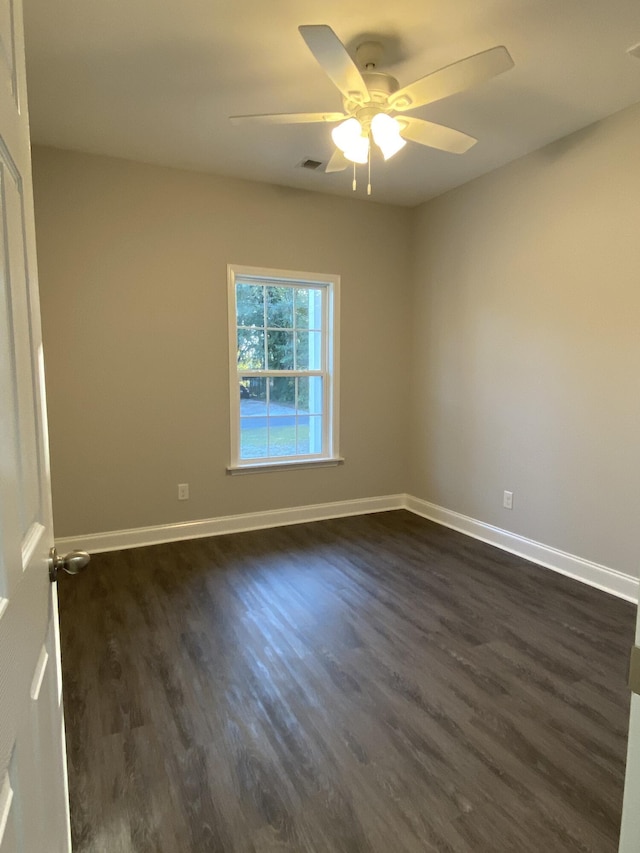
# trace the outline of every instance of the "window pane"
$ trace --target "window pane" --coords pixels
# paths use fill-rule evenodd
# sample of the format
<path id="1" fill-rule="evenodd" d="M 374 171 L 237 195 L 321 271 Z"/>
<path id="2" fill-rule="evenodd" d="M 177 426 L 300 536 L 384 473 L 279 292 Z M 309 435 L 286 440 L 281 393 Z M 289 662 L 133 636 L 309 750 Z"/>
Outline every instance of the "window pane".
<path id="1" fill-rule="evenodd" d="M 240 418 L 240 458 L 244 459 L 263 458 L 268 456 L 268 438 L 267 421 L 266 417 L 260 418 L 256 418 L 252 417 L 248 418 Z"/>
<path id="2" fill-rule="evenodd" d="M 323 420 L 321 416 L 309 416 L 309 443 L 310 453 L 316 454 L 320 454 L 324 452 L 323 443 Z"/>
<path id="3" fill-rule="evenodd" d="M 267 326 L 293 329 L 293 313 L 294 291 L 292 287 L 267 287 Z"/>
<path id="4" fill-rule="evenodd" d="M 270 416 L 279 415 L 295 414 L 295 379 L 286 377 L 272 377 L 269 382 L 270 392 L 269 412 Z"/>
<path id="5" fill-rule="evenodd" d="M 297 379 L 298 387 L 298 414 L 321 414 L 323 410 L 322 407 L 322 377 L 301 377 Z"/>
<path id="6" fill-rule="evenodd" d="M 309 290 L 306 288 L 299 288 L 295 290 L 295 308 L 296 328 L 308 329 L 309 325 Z"/>
<path id="7" fill-rule="evenodd" d="M 238 329 L 238 349 L 237 353 L 238 367 L 242 370 L 256 370 L 264 368 L 264 330 L 260 329 Z"/>
<path id="8" fill-rule="evenodd" d="M 322 290 L 313 288 L 297 288 L 295 292 L 295 305 L 296 327 L 300 329 L 322 329 Z"/>
<path id="9" fill-rule="evenodd" d="M 264 287 L 260 285 L 238 284 L 236 288 L 237 312 L 237 325 L 242 326 L 264 326 Z"/>
<path id="10" fill-rule="evenodd" d="M 269 456 L 294 456 L 296 452 L 296 417 L 292 415 L 290 416 L 278 416 L 269 418 Z"/>
<path id="11" fill-rule="evenodd" d="M 296 332 L 296 368 L 300 370 L 322 370 L 322 337 L 320 332 Z"/>
<path id="12" fill-rule="evenodd" d="M 262 416 L 266 415 L 267 409 L 266 405 L 267 399 L 267 382 L 266 378 L 256 377 L 240 377 L 240 415 L 243 417 L 258 416 Z"/>
<path id="13" fill-rule="evenodd" d="M 310 291 L 309 306 L 309 328 L 311 329 L 322 330 L 323 326 L 322 317 L 322 298 L 323 290 L 319 289 L 314 289 Z"/>
<path id="14" fill-rule="evenodd" d="M 309 421 L 308 417 L 298 418 L 297 444 L 296 449 L 297 454 L 302 454 L 307 455 L 310 453 L 309 448 Z"/>
<path id="15" fill-rule="evenodd" d="M 322 418 L 319 416 L 302 416 L 298 418 L 298 430 L 297 453 L 307 455 L 323 453 L 322 442 Z"/>
<path id="16" fill-rule="evenodd" d="M 276 330 L 267 332 L 268 368 L 272 370 L 286 370 L 293 369 L 294 365 L 293 350 L 293 331 L 286 331 Z"/>

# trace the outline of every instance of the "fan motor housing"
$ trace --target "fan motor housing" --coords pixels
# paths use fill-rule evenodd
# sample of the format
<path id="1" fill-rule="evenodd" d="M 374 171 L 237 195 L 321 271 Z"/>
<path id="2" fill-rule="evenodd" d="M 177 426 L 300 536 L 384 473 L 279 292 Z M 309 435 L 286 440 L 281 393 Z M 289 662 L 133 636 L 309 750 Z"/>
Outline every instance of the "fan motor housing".
<path id="1" fill-rule="evenodd" d="M 383 101 L 390 95 L 399 89 L 399 83 L 394 77 L 387 73 L 374 71 L 366 71 L 361 74 L 373 99 L 376 95 Z"/>
<path id="2" fill-rule="evenodd" d="M 362 103 L 349 98 L 343 98 L 344 109 L 349 115 L 356 116 L 362 123 L 371 120 L 376 113 L 387 112 L 391 110 L 387 103 L 388 97 L 399 89 L 399 83 L 394 77 L 384 72 L 364 71 L 362 77 L 370 94 L 370 101 Z"/>

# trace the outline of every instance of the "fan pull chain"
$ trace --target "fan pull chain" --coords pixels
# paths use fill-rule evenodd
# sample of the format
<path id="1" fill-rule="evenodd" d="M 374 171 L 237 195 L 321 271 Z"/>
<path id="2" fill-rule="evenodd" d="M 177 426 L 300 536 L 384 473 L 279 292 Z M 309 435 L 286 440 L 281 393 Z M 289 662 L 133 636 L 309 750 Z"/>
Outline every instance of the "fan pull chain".
<path id="1" fill-rule="evenodd" d="M 353 166 L 353 176 L 352 189 L 355 193 L 357 185 L 356 180 L 356 164 L 354 161 Z"/>
<path id="2" fill-rule="evenodd" d="M 371 145 L 369 145 L 368 152 L 368 176 L 367 195 L 371 195 L 372 188 L 371 187 Z"/>

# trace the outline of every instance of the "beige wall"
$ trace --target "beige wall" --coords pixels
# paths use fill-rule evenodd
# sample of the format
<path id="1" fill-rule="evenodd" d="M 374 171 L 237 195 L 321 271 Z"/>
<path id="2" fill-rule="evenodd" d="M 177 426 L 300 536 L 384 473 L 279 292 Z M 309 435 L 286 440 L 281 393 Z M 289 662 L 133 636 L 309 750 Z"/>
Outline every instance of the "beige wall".
<path id="1" fill-rule="evenodd" d="M 409 210 L 45 148 L 34 148 L 34 174 L 39 270 L 48 390 L 54 514 L 57 537 L 395 493 L 405 488 L 406 472 L 408 378 L 401 368 L 407 358 Z M 341 274 L 341 452 L 347 461 L 342 467 L 229 477 L 224 471 L 229 459 L 229 414 L 226 263 Z M 190 482 L 191 500 L 177 502 L 177 483 Z"/>
<path id="2" fill-rule="evenodd" d="M 636 106 L 416 209 L 414 224 L 414 347 L 410 421 L 412 458 L 407 490 L 423 499 L 622 571 L 637 574 L 640 561 L 640 333 L 640 106 Z M 514 491 L 513 511 L 501 508 L 504 489 Z"/>

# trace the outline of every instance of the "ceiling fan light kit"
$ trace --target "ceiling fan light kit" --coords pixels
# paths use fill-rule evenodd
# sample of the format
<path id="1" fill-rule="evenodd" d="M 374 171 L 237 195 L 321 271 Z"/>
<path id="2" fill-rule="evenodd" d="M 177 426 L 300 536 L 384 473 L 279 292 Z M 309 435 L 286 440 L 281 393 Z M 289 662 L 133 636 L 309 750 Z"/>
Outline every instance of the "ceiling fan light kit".
<path id="1" fill-rule="evenodd" d="M 368 136 L 364 135 L 362 126 L 358 120 L 353 117 L 348 119 L 333 129 L 331 134 L 333 140 L 336 145 L 342 152 L 347 160 L 354 163 L 363 164 L 367 162 L 369 154 L 369 143 Z"/>
<path id="2" fill-rule="evenodd" d="M 400 126 L 396 120 L 387 114 L 381 112 L 374 116 L 371 122 L 371 131 L 374 141 L 381 151 L 385 161 L 394 155 L 406 145 L 406 141 L 401 137 L 400 130 Z"/>
<path id="3" fill-rule="evenodd" d="M 355 191 L 355 164 L 369 164 L 368 191 L 370 195 L 371 137 L 386 161 L 400 151 L 408 141 L 450 153 L 463 154 L 477 142 L 475 138 L 455 129 L 406 115 L 396 118 L 389 113 L 409 111 L 464 91 L 512 68 L 514 63 L 505 46 L 494 47 L 437 70 L 402 88 L 392 75 L 376 70 L 382 54 L 382 46 L 376 42 L 365 42 L 356 49 L 356 58 L 362 69 L 360 70 L 332 29 L 326 25 L 299 26 L 299 31 L 313 55 L 343 96 L 343 113 L 305 113 L 232 116 L 233 123 L 287 124 L 340 122 L 331 135 L 337 149 L 324 172 L 342 171 L 354 163 L 353 187 Z"/>

